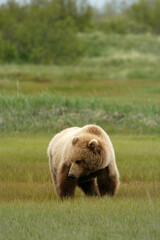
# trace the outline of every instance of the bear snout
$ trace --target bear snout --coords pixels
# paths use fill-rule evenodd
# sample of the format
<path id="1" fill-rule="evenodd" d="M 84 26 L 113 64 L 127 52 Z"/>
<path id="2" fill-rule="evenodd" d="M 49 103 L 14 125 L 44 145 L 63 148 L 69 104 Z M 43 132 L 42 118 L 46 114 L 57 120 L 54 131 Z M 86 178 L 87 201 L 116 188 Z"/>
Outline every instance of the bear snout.
<path id="1" fill-rule="evenodd" d="M 72 174 L 68 174 L 68 177 L 72 179 L 75 179 L 75 176 Z"/>

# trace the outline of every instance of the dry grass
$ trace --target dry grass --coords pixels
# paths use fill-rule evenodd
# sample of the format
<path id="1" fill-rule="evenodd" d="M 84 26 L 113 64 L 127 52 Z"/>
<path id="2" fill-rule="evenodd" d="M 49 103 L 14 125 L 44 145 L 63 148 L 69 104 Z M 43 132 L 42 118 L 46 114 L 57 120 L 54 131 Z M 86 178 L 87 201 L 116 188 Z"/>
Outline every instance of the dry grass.
<path id="1" fill-rule="evenodd" d="M 75 198 L 62 201 L 55 195 L 52 184 L 48 166 L 48 160 L 46 154 L 46 149 L 51 136 L 30 136 L 20 135 L 9 137 L 5 136 L 0 138 L 0 230 L 0 239 L 7 240 L 46 240 L 50 239 L 57 240 L 66 240 L 71 239 L 86 240 L 110 240 L 140 240 L 158 240 L 160 236 L 159 227 L 159 217 L 160 211 L 159 207 L 160 189 L 159 156 L 160 142 L 158 136 L 121 136 L 123 135 L 116 136 L 112 135 L 111 138 L 116 151 L 117 162 L 121 177 L 121 183 L 120 188 L 117 194 L 114 198 L 106 197 L 102 198 L 92 197 L 94 198 L 87 197 L 77 188 Z"/>
<path id="2" fill-rule="evenodd" d="M 6 137 L 0 138 L 0 201 L 27 200 L 46 200 L 55 199 L 55 197 L 52 184 L 48 165 L 48 161 L 46 152 L 47 146 L 52 136 L 36 136 L 26 136 Z M 133 198 L 145 198 L 151 196 L 157 198 L 160 193 L 159 189 L 160 185 L 159 153 L 160 145 L 159 137 L 151 136 L 145 137 L 147 136 L 110 136 L 116 152 L 117 163 L 120 173 L 122 183 L 118 196 L 121 197 L 125 196 Z M 76 193 L 79 194 L 80 190 Z"/>

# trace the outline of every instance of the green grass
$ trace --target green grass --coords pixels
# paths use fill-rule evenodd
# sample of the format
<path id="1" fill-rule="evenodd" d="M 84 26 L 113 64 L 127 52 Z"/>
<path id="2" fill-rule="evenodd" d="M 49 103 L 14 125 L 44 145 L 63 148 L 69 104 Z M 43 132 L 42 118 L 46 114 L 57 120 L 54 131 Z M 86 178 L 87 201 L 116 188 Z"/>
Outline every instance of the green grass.
<path id="1" fill-rule="evenodd" d="M 57 200 L 42 203 L 38 205 L 32 202 L 24 204 L 19 202 L 1 205 L 0 220 L 1 231 L 0 234 L 1 239 L 5 239 L 10 240 L 10 239 L 23 240 L 30 239 L 49 240 L 47 239 L 62 240 L 74 239 L 83 240 L 102 240 L 107 239 L 118 240 L 131 239 L 158 240 L 160 236 L 159 227 L 159 216 L 160 212 L 158 200 L 150 199 L 139 199 L 139 201 L 125 198 L 113 199 L 106 198 L 100 199 L 93 198 L 89 199 L 83 197 L 78 199 L 61 202 Z"/>
<path id="2" fill-rule="evenodd" d="M 94 33 L 90 34 L 82 34 L 80 37 L 86 47 L 86 54 L 78 64 L 63 66 L 27 65 L 6 64 L 0 66 L 0 91 L 4 93 L 12 93 L 32 94 L 47 91 L 50 93 L 69 96 L 90 96 L 107 97 L 108 99 L 120 101 L 125 99 L 126 103 L 129 100 L 142 102 L 151 101 L 160 101 L 160 87 L 159 83 L 160 73 L 160 43 L 159 36 L 147 35 L 106 35 L 102 33 Z"/>
<path id="3" fill-rule="evenodd" d="M 72 239 L 79 239 L 98 240 L 106 239 L 121 240 L 140 239 L 149 240 L 151 239 L 158 240 L 160 236 L 159 227 L 159 217 L 160 211 L 159 207 L 160 189 L 160 179 L 159 158 L 160 140 L 159 136 L 133 136 L 111 135 L 111 139 L 115 148 L 117 163 L 120 172 L 121 182 L 119 190 L 117 194 L 114 198 L 107 197 L 101 198 L 91 197 L 85 197 L 83 193 L 77 188 L 75 198 L 62 201 L 55 195 L 49 171 L 48 161 L 46 153 L 47 146 L 52 136 L 39 136 L 20 135 L 9 137 L 5 136 L 0 138 L 0 227 L 0 239 L 6 240 L 49 239 Z"/>
<path id="4" fill-rule="evenodd" d="M 160 107 L 159 103 L 149 102 L 142 103 L 134 102 L 126 102 L 110 101 L 107 97 L 99 98 L 95 97 L 89 98 L 77 98 L 65 97 L 48 94 L 42 94 L 40 95 L 29 96 L 17 95 L 0 95 L 0 130 L 4 133 L 17 133 L 22 132 L 34 134 L 35 133 L 47 134 L 52 132 L 54 133 L 59 131 L 62 129 L 73 126 L 82 126 L 90 123 L 97 124 L 104 128 L 109 134 L 150 134 L 160 134 Z"/>

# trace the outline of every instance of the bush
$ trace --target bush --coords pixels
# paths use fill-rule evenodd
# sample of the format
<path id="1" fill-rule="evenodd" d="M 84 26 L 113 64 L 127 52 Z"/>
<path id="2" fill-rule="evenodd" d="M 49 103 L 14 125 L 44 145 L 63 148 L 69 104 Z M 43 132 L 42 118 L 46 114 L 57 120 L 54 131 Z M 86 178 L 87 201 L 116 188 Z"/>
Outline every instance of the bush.
<path id="1" fill-rule="evenodd" d="M 159 34 L 160 32 L 160 23 L 159 19 L 160 13 L 160 0 L 154 0 L 150 1 L 146 0 L 140 0 L 132 5 L 127 11 L 128 16 L 136 22 L 144 26 L 148 27 L 149 30 L 153 32 Z"/>
<path id="2" fill-rule="evenodd" d="M 17 56 L 17 52 L 15 46 L 13 45 L 8 41 L 4 41 L 4 40 L 0 38 L 0 61 L 3 62 L 7 62 L 9 63 L 15 60 Z"/>
<path id="3" fill-rule="evenodd" d="M 97 19 L 98 26 L 99 27 L 97 28 L 106 33 L 117 33 L 121 34 L 132 33 L 140 34 L 142 33 L 149 32 L 159 34 L 160 32 L 160 23 L 159 19 L 160 13 L 160 0 L 151 0 L 153 1 L 145 0 L 140 0 L 135 2 L 131 5 L 126 5 L 124 8 L 123 5 L 126 1 L 121 1 L 120 6 L 116 5 L 116 1 L 109 1 L 106 6 L 106 9 L 103 14 L 101 18 Z"/>
<path id="4" fill-rule="evenodd" d="M 5 62 L 17 61 L 22 62 L 43 63 L 66 64 L 74 62 L 78 60 L 83 55 L 84 49 L 78 38 L 78 31 L 83 31 L 91 27 L 92 10 L 86 3 L 80 8 L 77 7 L 76 0 L 34 0 L 30 3 L 20 5 L 13 0 L 12 0 L 0 6 L 0 34 L 1 38 L 0 55 L 0 61 Z"/>
<path id="5" fill-rule="evenodd" d="M 75 26 L 74 21 L 70 18 L 59 20 L 49 25 L 44 22 L 40 24 L 41 23 L 27 21 L 24 28 L 19 27 L 17 32 L 17 36 L 16 43 L 19 55 L 19 59 L 24 62 L 41 63 L 52 63 L 57 64 L 70 63 L 76 61 L 82 55 L 83 51 L 82 47 L 78 39 L 77 30 Z"/>
<path id="6" fill-rule="evenodd" d="M 127 16 L 123 15 L 117 15 L 110 18 L 104 19 L 99 22 L 99 24 L 98 28 L 105 33 L 114 33 L 125 34 L 129 33 L 140 34 L 145 33 L 151 31 L 151 28 L 145 24 L 143 23 L 139 23 L 134 20 L 133 20 Z"/>

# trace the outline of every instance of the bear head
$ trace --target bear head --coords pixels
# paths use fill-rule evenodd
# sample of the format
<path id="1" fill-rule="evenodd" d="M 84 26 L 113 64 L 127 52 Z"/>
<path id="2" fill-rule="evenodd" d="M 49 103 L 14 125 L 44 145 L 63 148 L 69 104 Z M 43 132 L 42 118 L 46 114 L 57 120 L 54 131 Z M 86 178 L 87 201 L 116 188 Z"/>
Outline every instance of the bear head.
<path id="1" fill-rule="evenodd" d="M 71 165 L 70 170 L 68 176 L 69 177 L 78 179 L 80 177 L 86 175 L 88 175 L 98 170 L 102 169 L 108 165 L 107 159 L 107 154 L 106 147 L 104 143 L 101 139 L 95 138 L 92 137 L 94 136 L 87 136 L 89 137 L 83 136 L 74 137 L 72 140 L 72 150 L 70 153 L 70 161 Z"/>

